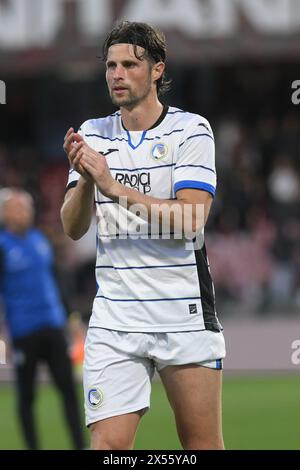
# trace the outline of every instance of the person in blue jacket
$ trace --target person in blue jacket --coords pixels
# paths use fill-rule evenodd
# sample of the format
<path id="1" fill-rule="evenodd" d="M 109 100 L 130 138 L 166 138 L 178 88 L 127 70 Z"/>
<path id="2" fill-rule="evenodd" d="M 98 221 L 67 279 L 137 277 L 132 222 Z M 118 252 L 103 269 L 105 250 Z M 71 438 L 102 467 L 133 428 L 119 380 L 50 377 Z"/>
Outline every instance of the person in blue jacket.
<path id="1" fill-rule="evenodd" d="M 38 449 L 39 445 L 33 411 L 37 366 L 41 361 L 47 364 L 54 382 L 62 396 L 66 420 L 70 430 L 74 448 L 79 449 L 84 448 L 83 435 L 75 387 L 65 334 L 66 314 L 55 277 L 53 267 L 54 263 L 52 250 L 46 238 L 38 229 L 34 228 L 34 205 L 31 195 L 23 190 L 9 189 L 1 189 L 1 204 L 2 226 L 0 230 L 0 289 L 6 322 L 11 337 L 16 378 L 18 414 L 26 443 L 29 449 Z"/>

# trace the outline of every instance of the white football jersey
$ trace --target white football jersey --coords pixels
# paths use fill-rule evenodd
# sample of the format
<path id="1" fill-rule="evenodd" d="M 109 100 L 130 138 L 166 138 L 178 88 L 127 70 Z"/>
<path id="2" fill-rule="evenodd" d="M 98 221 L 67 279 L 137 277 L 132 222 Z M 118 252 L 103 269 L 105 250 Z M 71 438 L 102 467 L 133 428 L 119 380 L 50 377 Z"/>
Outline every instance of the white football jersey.
<path id="1" fill-rule="evenodd" d="M 192 249 L 185 238 L 178 239 L 165 233 L 155 233 L 155 238 L 150 238 L 151 227 L 135 213 L 106 198 L 95 186 L 95 199 L 97 218 L 97 251 L 96 270 L 97 292 L 93 305 L 90 327 L 99 327 L 122 331 L 161 332 L 204 330 L 221 331 L 221 326 L 216 316 L 214 293 L 206 252 L 205 245 L 200 249 Z M 216 178 L 213 133 L 207 120 L 200 116 L 172 107 L 165 107 L 160 119 L 147 131 L 127 131 L 123 125 L 119 111 L 106 117 L 86 121 L 79 130 L 88 145 L 105 156 L 112 175 L 120 183 L 158 199 L 175 199 L 177 191 L 184 188 L 194 188 L 215 194 Z M 67 188 L 75 186 L 80 176 L 76 171 L 70 170 Z M 139 226 L 141 235 L 136 235 Z"/>

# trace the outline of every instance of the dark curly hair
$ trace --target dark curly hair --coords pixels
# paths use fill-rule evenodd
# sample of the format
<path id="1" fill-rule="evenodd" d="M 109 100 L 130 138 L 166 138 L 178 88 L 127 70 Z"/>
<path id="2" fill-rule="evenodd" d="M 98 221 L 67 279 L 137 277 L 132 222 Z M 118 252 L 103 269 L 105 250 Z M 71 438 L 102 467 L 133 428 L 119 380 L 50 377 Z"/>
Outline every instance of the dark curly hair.
<path id="1" fill-rule="evenodd" d="M 151 63 L 166 62 L 166 43 L 164 34 L 145 23 L 124 21 L 115 26 L 106 38 L 103 45 L 102 58 L 105 62 L 107 60 L 108 50 L 111 45 L 122 43 L 128 43 L 133 45 L 136 58 L 140 60 L 145 56 Z M 170 89 L 171 80 L 167 79 L 165 71 L 160 78 L 156 81 L 157 85 L 157 91 L 158 95 L 161 95 Z M 143 47 L 146 52 L 142 55 L 138 55 L 137 50 L 137 46 Z"/>

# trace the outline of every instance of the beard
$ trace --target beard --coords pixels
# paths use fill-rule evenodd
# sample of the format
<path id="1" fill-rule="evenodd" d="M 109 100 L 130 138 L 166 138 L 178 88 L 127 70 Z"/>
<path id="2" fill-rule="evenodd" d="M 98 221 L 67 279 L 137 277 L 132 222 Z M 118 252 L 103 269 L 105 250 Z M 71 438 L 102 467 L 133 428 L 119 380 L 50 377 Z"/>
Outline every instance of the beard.
<path id="1" fill-rule="evenodd" d="M 118 96 L 114 94 L 113 90 L 110 90 L 110 96 L 113 104 L 118 107 L 123 107 L 129 110 L 131 110 L 144 100 L 149 94 L 151 89 L 151 81 L 149 80 L 145 87 L 140 93 L 136 93 L 132 91 L 133 90 L 127 88 L 125 92 L 124 93 L 125 96 Z"/>

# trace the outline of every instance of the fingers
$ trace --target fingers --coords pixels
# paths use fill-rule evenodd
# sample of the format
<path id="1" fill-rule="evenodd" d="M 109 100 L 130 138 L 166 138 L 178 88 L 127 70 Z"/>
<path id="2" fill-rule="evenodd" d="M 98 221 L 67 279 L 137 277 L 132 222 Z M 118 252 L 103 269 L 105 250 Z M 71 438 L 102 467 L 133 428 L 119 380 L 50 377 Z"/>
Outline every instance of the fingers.
<path id="1" fill-rule="evenodd" d="M 74 130 L 72 127 L 70 128 L 69 129 L 64 137 L 64 141 L 68 138 L 70 134 L 74 132 Z"/>
<path id="2" fill-rule="evenodd" d="M 89 162 L 83 160 L 82 159 L 80 164 L 84 170 L 88 172 L 89 174 L 94 175 L 95 169 Z"/>
<path id="3" fill-rule="evenodd" d="M 86 167 L 87 166 L 83 164 L 85 163 L 81 160 L 81 155 L 79 155 L 77 154 L 73 161 L 73 166 L 75 170 L 83 176 L 86 180 L 91 181 L 93 180 L 93 178 L 91 174 L 88 171 Z"/>
<path id="4" fill-rule="evenodd" d="M 70 128 L 67 132 L 64 138 L 64 142 L 63 146 L 64 150 L 68 155 L 71 149 L 71 144 L 75 142 L 79 143 L 84 141 L 83 137 L 79 134 L 74 132 L 74 128 Z"/>
<path id="5" fill-rule="evenodd" d="M 72 142 L 71 137 L 74 132 L 74 129 L 72 128 L 70 128 L 66 134 L 64 138 L 64 142 L 63 147 L 65 152 L 68 153 L 69 149 L 69 147 L 71 143 Z"/>
<path id="6" fill-rule="evenodd" d="M 74 133 L 73 136 L 73 140 L 77 142 L 79 142 L 84 141 L 83 137 L 78 133 Z"/>
<path id="7" fill-rule="evenodd" d="M 91 172 L 99 170 L 103 171 L 104 167 L 107 165 L 105 157 L 100 154 L 89 147 L 84 140 L 79 142 L 73 141 L 70 145 L 70 149 L 68 153 L 68 157 L 70 162 L 71 167 L 77 171 L 78 173 L 83 174 L 84 170 Z M 69 137 L 67 137 L 67 140 L 75 134 L 70 133 Z"/>
<path id="8" fill-rule="evenodd" d="M 99 158 L 93 154 L 89 153 L 88 149 L 84 147 L 79 151 L 78 155 L 79 161 L 80 159 L 80 164 L 84 166 L 88 164 L 91 169 L 91 167 L 96 171 L 102 171 L 103 166 Z"/>
<path id="9" fill-rule="evenodd" d="M 71 150 L 69 150 L 68 155 L 69 160 L 72 167 L 75 163 L 75 157 L 79 155 L 81 150 L 85 143 L 84 144 L 84 141 L 77 143 L 77 142 L 70 144 L 71 146 Z"/>
<path id="10" fill-rule="evenodd" d="M 72 164 L 74 167 L 78 166 L 82 157 L 82 155 L 81 154 L 77 154 L 74 159 Z"/>

